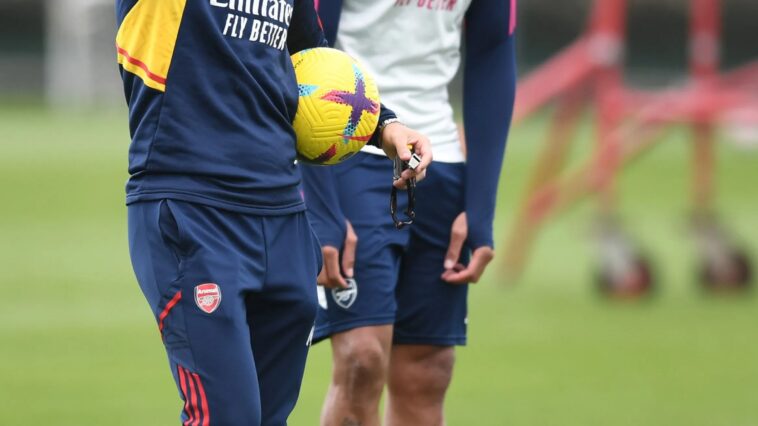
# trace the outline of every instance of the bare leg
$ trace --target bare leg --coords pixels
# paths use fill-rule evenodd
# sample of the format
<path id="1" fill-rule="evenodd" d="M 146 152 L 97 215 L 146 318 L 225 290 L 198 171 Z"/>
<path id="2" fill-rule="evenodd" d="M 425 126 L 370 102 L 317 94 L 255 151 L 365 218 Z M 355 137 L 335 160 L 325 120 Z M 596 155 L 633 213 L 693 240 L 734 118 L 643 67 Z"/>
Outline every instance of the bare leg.
<path id="1" fill-rule="evenodd" d="M 336 334 L 331 338 L 333 357 L 333 372 L 332 379 L 322 412 L 321 422 L 322 426 L 378 426 L 380 423 L 378 407 L 382 391 L 386 382 L 392 338 L 392 325 L 363 327 Z"/>
<path id="2" fill-rule="evenodd" d="M 392 351 L 389 379 L 389 396 L 386 414 L 386 426 L 441 426 L 445 424 L 443 407 L 446 392 L 451 381 L 455 355 L 454 346 L 406 345 L 394 345 Z"/>

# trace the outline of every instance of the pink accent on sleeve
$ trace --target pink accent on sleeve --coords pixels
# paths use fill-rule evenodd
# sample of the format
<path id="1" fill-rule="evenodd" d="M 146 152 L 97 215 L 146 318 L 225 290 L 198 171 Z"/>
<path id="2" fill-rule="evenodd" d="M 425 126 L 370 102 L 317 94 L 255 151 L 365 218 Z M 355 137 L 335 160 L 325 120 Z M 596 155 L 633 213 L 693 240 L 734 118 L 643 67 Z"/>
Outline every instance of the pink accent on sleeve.
<path id="1" fill-rule="evenodd" d="M 314 5 L 317 12 L 319 10 L 320 0 L 314 0 Z M 514 1 L 516 0 L 512 0 Z"/>
<path id="2" fill-rule="evenodd" d="M 517 23 L 517 0 L 511 0 L 510 21 L 509 35 L 513 35 L 516 29 Z"/>

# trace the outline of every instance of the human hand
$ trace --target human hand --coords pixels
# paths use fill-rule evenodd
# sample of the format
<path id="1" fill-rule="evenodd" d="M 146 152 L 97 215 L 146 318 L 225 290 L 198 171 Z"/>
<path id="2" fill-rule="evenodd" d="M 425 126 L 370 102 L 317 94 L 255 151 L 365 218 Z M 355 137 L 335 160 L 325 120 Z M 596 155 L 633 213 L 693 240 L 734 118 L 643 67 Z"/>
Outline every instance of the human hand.
<path id="1" fill-rule="evenodd" d="M 393 184 L 396 188 L 401 189 L 405 188 L 409 180 L 414 178 L 418 181 L 422 180 L 426 174 L 426 170 L 432 160 L 432 156 L 431 143 L 427 137 L 413 130 L 398 122 L 387 124 L 382 130 L 381 137 L 383 149 L 389 158 L 393 159 L 397 157 L 401 160 L 406 162 L 410 160 L 412 155 L 411 148 L 414 153 L 420 157 L 420 163 L 413 169 L 408 169 L 402 172 L 401 176 Z"/>
<path id="2" fill-rule="evenodd" d="M 355 253 L 357 245 L 358 239 L 350 222 L 346 220 L 347 230 L 342 253 L 342 260 L 340 263 L 340 252 L 336 247 L 330 246 L 322 246 L 323 267 L 317 279 L 317 284 L 327 288 L 349 288 L 345 278 L 352 278 L 354 274 Z"/>
<path id="3" fill-rule="evenodd" d="M 494 257 L 494 251 L 491 247 L 485 246 L 476 249 L 473 253 L 471 260 L 467 266 L 459 263 L 460 255 L 461 251 L 466 240 L 468 231 L 466 213 L 462 212 L 456 219 L 453 224 L 451 234 L 451 239 L 445 259 L 444 266 L 445 270 L 441 276 L 443 280 L 451 284 L 458 284 L 477 283 L 487 266 Z"/>

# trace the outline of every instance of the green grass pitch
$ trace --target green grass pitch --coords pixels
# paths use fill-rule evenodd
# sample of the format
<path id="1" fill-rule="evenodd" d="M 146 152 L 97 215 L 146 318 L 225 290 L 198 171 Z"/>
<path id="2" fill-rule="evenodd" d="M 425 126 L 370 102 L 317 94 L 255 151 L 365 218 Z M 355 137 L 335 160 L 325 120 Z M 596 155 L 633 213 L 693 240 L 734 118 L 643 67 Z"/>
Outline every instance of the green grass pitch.
<path id="1" fill-rule="evenodd" d="M 458 350 L 455 377 L 448 396 L 447 413 L 449 425 L 648 425 L 758 425 L 758 304 L 755 297 L 706 297 L 695 287 L 693 239 L 687 233 L 689 154 L 685 133 L 679 133 L 627 171 L 621 181 L 623 216 L 629 228 L 657 260 L 662 289 L 654 300 L 641 304 L 605 303 L 592 290 L 591 202 L 552 222 L 541 236 L 531 265 L 519 286 L 505 286 L 494 268 L 470 291 L 470 346 Z M 0 278 L 3 294 L 0 310 L 0 422 L 7 426 L 64 425 L 159 426 L 176 424 L 180 405 L 155 325 L 131 272 L 127 249 L 124 198 L 128 137 L 125 113 L 49 113 L 37 107 L 0 107 Z M 758 242 L 758 156 L 724 144 L 719 147 L 719 204 L 723 218 L 751 251 L 754 260 Z M 545 119 L 536 119 L 514 129 L 501 191 L 496 232 L 505 234 L 545 127 Z M 289 422 L 295 426 L 316 426 L 330 371 L 329 345 L 320 344 L 311 351 L 299 404 Z M 588 150 L 589 140 L 578 151 Z"/>

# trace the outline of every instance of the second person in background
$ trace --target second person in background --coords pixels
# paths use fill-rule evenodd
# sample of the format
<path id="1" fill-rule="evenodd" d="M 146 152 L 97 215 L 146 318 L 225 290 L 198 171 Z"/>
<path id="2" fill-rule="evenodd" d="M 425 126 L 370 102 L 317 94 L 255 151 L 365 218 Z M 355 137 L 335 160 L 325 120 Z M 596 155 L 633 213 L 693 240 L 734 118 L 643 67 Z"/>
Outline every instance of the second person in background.
<path id="1" fill-rule="evenodd" d="M 455 346 L 466 344 L 468 283 L 477 282 L 493 255 L 493 222 L 497 189 L 513 107 L 516 74 L 514 54 L 515 0 L 322 0 L 317 3 L 328 40 L 360 61 L 377 79 L 383 102 L 390 104 L 404 122 L 431 138 L 435 158 L 428 178 L 417 186 L 416 224 L 397 231 L 388 211 L 391 165 L 379 150 L 368 147 L 353 160 L 332 168 L 303 167 L 305 194 L 311 220 L 323 246 L 324 268 L 320 277 L 320 306 L 313 341 L 331 338 L 334 366 L 332 380 L 322 413 L 322 425 L 379 425 L 379 400 L 386 384 L 388 388 L 386 425 L 444 425 L 443 401 L 452 376 Z M 448 94 L 448 86 L 460 68 L 462 44 L 465 48 L 463 114 L 468 153 L 464 155 Z M 397 125 L 386 121 L 380 128 Z"/>

